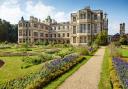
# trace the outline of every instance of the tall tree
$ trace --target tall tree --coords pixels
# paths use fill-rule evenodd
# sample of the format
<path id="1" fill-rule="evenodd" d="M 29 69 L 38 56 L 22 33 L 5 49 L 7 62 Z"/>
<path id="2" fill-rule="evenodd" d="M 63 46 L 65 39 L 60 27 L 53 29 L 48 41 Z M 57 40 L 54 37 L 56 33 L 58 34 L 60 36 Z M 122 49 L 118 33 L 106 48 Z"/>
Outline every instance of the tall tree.
<path id="1" fill-rule="evenodd" d="M 17 42 L 18 34 L 17 36 L 18 26 L 16 25 L 10 24 L 10 23 L 4 20 L 0 19 L 0 39 L 1 43 L 3 41 L 13 42 Z"/>

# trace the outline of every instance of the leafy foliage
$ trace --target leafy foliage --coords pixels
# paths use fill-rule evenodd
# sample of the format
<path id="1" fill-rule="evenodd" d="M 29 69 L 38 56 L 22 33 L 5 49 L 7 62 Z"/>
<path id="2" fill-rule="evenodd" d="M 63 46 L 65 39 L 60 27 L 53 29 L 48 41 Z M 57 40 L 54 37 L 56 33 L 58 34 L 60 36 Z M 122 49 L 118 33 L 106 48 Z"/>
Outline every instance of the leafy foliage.
<path id="1" fill-rule="evenodd" d="M 18 29 L 18 25 L 13 25 L 8 22 L 4 20 L 1 20 L 0 18 L 0 41 L 5 42 L 3 41 L 13 42 L 17 42 L 18 36 L 18 31 L 17 33 Z"/>
<path id="2" fill-rule="evenodd" d="M 126 35 L 122 35 L 124 36 L 120 36 L 120 38 L 119 42 L 123 45 L 127 45 L 128 44 L 127 37 Z"/>
<path id="3" fill-rule="evenodd" d="M 104 30 L 100 32 L 97 36 L 94 42 L 94 44 L 103 45 L 107 45 L 107 32 Z"/>

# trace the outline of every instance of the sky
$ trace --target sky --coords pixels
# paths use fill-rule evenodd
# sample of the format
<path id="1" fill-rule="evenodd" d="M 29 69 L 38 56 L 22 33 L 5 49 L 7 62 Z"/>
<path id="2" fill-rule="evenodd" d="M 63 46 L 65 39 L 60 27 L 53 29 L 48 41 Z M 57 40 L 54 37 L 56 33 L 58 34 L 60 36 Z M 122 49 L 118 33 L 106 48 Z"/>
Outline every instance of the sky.
<path id="1" fill-rule="evenodd" d="M 0 0 L 0 18 L 8 21 L 13 24 L 17 24 L 19 20 L 20 20 L 23 15 L 24 19 L 29 20 L 29 17 L 32 16 L 39 18 L 42 21 L 49 15 L 54 19 L 58 21 L 58 22 L 69 21 L 70 21 L 70 14 L 86 7 L 86 6 L 90 6 L 93 10 L 101 9 L 102 10 L 108 14 L 109 26 L 109 35 L 114 34 L 119 32 L 119 24 L 124 22 L 126 25 L 126 33 L 128 33 L 128 0 Z"/>

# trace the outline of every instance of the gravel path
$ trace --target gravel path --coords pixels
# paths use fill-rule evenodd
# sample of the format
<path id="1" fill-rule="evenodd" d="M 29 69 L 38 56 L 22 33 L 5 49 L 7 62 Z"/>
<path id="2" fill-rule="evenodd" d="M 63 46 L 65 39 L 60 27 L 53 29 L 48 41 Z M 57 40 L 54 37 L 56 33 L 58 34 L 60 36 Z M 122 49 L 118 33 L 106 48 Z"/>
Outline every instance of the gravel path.
<path id="1" fill-rule="evenodd" d="M 98 85 L 100 78 L 101 67 L 104 54 L 105 50 L 105 47 L 101 47 L 96 53 L 85 65 L 81 66 L 79 70 L 75 72 L 75 73 L 65 80 L 64 83 L 61 83 L 63 84 L 59 86 L 58 89 L 98 89 Z"/>

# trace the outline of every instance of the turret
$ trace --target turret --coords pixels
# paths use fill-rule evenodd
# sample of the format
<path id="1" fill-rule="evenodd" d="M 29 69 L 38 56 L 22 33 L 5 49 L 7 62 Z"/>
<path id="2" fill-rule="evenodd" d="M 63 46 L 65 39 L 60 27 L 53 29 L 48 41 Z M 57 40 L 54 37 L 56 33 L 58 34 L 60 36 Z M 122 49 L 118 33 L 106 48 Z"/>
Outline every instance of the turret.
<path id="1" fill-rule="evenodd" d="M 23 15 L 21 18 L 21 21 L 24 21 Z"/>

